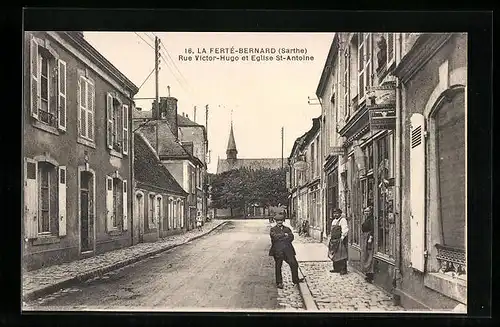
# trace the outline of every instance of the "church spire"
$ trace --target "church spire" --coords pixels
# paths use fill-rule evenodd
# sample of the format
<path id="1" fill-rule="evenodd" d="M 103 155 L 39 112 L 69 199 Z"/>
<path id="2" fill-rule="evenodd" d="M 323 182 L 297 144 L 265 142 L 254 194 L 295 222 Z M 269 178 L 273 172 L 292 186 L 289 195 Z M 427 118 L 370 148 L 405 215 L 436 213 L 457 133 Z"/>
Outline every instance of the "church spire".
<path id="1" fill-rule="evenodd" d="M 233 128 L 233 123 L 231 118 L 231 125 L 229 137 L 228 144 L 226 152 L 227 158 L 229 160 L 231 159 L 236 160 L 237 158 L 237 153 L 238 153 L 235 142 Z"/>

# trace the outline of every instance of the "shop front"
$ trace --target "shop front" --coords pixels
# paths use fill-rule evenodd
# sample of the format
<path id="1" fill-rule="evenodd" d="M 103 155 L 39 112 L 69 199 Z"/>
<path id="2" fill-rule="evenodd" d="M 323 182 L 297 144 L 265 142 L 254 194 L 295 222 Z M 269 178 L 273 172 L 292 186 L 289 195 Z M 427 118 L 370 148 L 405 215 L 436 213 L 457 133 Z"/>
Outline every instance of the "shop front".
<path id="1" fill-rule="evenodd" d="M 391 115 L 383 114 L 383 121 L 376 116 L 385 108 L 374 103 L 368 103 L 355 111 L 354 116 L 340 131 L 341 135 L 345 138 L 344 146 L 347 154 L 342 158 L 343 168 L 341 179 L 345 200 L 345 211 L 349 224 L 349 263 L 355 269 L 361 271 L 361 225 L 364 221 L 363 212 L 364 208 L 369 207 L 373 208 L 374 228 L 374 283 L 390 292 L 393 288 L 394 272 L 396 260 L 396 229 L 394 213 L 395 191 L 394 193 L 395 177 L 394 163 L 395 159 L 395 137 L 393 120 L 396 118 Z"/>

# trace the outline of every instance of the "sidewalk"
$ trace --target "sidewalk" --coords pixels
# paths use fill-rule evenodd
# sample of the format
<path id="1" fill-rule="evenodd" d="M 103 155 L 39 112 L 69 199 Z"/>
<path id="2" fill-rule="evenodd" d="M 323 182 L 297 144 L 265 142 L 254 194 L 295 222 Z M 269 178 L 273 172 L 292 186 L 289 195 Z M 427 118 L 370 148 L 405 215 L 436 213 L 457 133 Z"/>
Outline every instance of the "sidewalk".
<path id="1" fill-rule="evenodd" d="M 23 301 L 28 301 L 49 294 L 78 282 L 83 281 L 136 262 L 159 253 L 184 244 L 207 234 L 219 227 L 227 223 L 220 220 L 213 220 L 203 225 L 203 231 L 199 231 L 195 229 L 182 234 L 172 236 L 153 243 L 140 243 L 136 245 L 125 248 L 107 252 L 88 258 L 26 272 L 23 272 L 22 280 L 23 286 Z"/>
<path id="2" fill-rule="evenodd" d="M 387 293 L 373 284 L 367 283 L 362 275 L 353 271 L 349 267 L 349 273 L 343 276 L 329 272 L 332 268 L 332 263 L 327 256 L 327 248 L 326 244 L 318 242 L 311 238 L 299 236 L 294 230 L 295 237 L 294 244 L 297 253 L 296 257 L 299 263 L 301 273 L 306 277 L 305 282 L 300 284 L 300 292 L 302 296 L 305 310 L 310 311 L 332 311 L 336 312 L 365 311 L 371 312 L 404 311 L 402 307 L 394 306 L 391 296 Z M 286 299 L 292 303 L 294 298 L 290 297 Z M 290 270 L 285 268 L 284 271 Z"/>

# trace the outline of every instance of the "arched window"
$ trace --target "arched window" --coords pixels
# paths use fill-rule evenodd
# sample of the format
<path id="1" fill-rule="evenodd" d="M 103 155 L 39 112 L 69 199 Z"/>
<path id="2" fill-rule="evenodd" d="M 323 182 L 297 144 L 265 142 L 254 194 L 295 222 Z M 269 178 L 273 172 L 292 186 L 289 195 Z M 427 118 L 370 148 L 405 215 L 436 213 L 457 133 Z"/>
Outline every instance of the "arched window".
<path id="1" fill-rule="evenodd" d="M 435 132 L 434 136 L 436 145 L 436 163 L 438 182 L 439 216 L 443 233 L 443 245 L 457 249 L 465 249 L 465 142 L 465 93 L 462 91 L 449 96 L 436 110 L 432 116 L 435 126 Z"/>
<path id="2" fill-rule="evenodd" d="M 162 197 L 161 195 L 157 195 L 155 199 L 155 215 L 157 224 L 159 224 L 163 222 L 163 218 Z"/>

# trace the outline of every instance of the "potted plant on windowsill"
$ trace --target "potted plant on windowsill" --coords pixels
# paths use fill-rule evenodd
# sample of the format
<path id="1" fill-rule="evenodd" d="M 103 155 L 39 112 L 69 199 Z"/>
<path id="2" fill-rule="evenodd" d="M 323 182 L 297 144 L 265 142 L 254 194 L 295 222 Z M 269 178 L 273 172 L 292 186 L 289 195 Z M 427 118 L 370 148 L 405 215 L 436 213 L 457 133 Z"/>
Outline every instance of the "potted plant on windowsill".
<path id="1" fill-rule="evenodd" d="M 122 148 L 121 143 L 117 142 L 116 141 L 113 145 L 113 149 L 118 152 L 121 152 L 122 150 Z"/>

